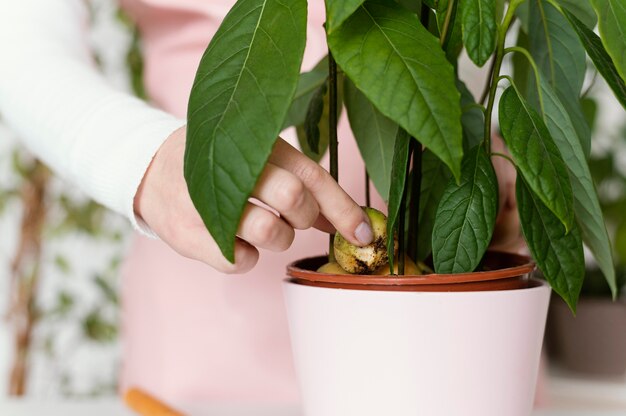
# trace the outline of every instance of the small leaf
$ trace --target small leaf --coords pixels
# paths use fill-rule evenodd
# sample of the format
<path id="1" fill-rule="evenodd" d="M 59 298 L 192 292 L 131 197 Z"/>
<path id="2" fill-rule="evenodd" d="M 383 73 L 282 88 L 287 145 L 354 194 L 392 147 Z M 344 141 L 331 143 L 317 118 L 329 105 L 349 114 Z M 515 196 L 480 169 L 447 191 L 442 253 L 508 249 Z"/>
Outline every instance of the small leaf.
<path id="1" fill-rule="evenodd" d="M 389 194 L 391 175 L 391 169 L 394 151 L 395 137 L 398 130 L 398 125 L 380 113 L 374 106 L 354 85 L 349 79 L 345 79 L 344 84 L 345 105 L 352 130 L 369 175 L 379 194 L 386 198 Z"/>
<path id="2" fill-rule="evenodd" d="M 451 181 L 451 176 L 450 172 L 442 161 L 435 156 L 432 152 L 425 150 L 422 157 L 422 175 L 418 234 L 417 238 L 418 242 L 418 260 L 424 260 L 430 254 L 432 247 L 432 236 L 437 209 L 446 187 L 441 184 L 446 184 Z"/>
<path id="3" fill-rule="evenodd" d="M 328 43 L 338 64 L 353 82 L 382 113 L 400 125 L 409 133 L 443 160 L 458 179 L 462 154 L 461 112 L 459 103 L 460 95 L 456 89 L 453 67 L 446 59 L 437 39 L 424 28 L 416 15 L 401 7 L 391 0 L 368 0 L 341 26 L 328 36 Z"/>
<path id="4" fill-rule="evenodd" d="M 328 25 L 328 33 L 332 32 L 336 29 L 349 17 L 353 14 L 364 1 L 365 0 L 325 0 Z"/>
<path id="5" fill-rule="evenodd" d="M 464 159 L 462 170 L 461 183 L 457 185 L 454 181 L 449 182 L 442 196 L 436 215 L 432 240 L 433 262 L 437 273 L 454 273 L 471 272 L 478 266 L 490 242 L 494 229 L 498 206 L 498 184 L 495 172 L 488 156 L 485 151 L 483 146 L 477 146 L 470 150 Z"/>
<path id="6" fill-rule="evenodd" d="M 227 259 L 233 263 L 236 234 L 244 207 L 265 165 L 284 122 L 297 86 L 306 37 L 306 0 L 239 0 L 224 19 L 201 60 L 189 100 L 184 172 L 190 196 L 209 231 Z"/>
<path id="7" fill-rule="evenodd" d="M 407 166 L 409 162 L 409 146 L 410 140 L 413 140 L 407 132 L 400 127 L 397 132 L 395 143 L 391 175 L 391 186 L 389 191 L 388 206 L 387 233 L 388 238 L 387 247 L 388 253 L 394 253 L 394 242 L 400 209 L 406 181 Z M 389 256 L 390 270 L 394 270 L 393 260 L 393 256 Z"/>
<path id="8" fill-rule="evenodd" d="M 626 0 L 591 0 L 593 6 L 599 19 L 599 28 L 600 36 L 605 47 L 611 57 L 616 68 L 622 79 L 626 81 Z"/>
<path id="9" fill-rule="evenodd" d="M 554 290 L 567 302 L 571 309 L 575 312 L 585 272 L 583 248 L 579 230 L 575 225 L 568 234 L 559 220 L 530 189 L 522 177 L 518 176 L 516 184 L 516 194 L 522 231 L 531 253 L 538 266 Z"/>
<path id="10" fill-rule="evenodd" d="M 304 123 L 309 105 L 311 99 L 320 86 L 325 83 L 328 77 L 328 58 L 324 57 L 311 71 L 300 74 L 298 85 L 285 121 L 283 125 L 282 129 L 293 126 L 297 126 Z"/>
<path id="11" fill-rule="evenodd" d="M 296 132 L 301 152 L 309 158 L 314 161 L 319 163 L 328 149 L 328 135 L 320 132 L 319 153 L 314 153 L 310 148 L 307 140 L 307 136 L 303 125 L 296 127 Z"/>
<path id="12" fill-rule="evenodd" d="M 541 78 L 543 106 L 539 106 L 539 111 L 543 107 L 543 118 L 567 166 L 574 196 L 574 212 L 584 241 L 596 259 L 613 293 L 617 293 L 616 279 L 613 263 L 611 243 L 604 222 L 603 215 L 583 149 L 568 114 L 548 84 Z"/>
<path id="13" fill-rule="evenodd" d="M 314 154 L 320 154 L 319 150 L 320 130 L 318 126 L 322 118 L 324 111 L 324 101 L 328 87 L 328 83 L 324 82 L 317 90 L 312 97 L 308 109 L 304 124 L 308 147 Z"/>
<path id="14" fill-rule="evenodd" d="M 580 38 L 586 50 L 597 69 L 606 81 L 612 90 L 615 96 L 625 109 L 626 107 L 626 85 L 624 81 L 620 76 L 611 58 L 605 49 L 600 38 L 591 30 L 586 27 L 572 14 L 568 10 L 563 9 L 564 14 L 571 24 L 577 34 Z"/>
<path id="15" fill-rule="evenodd" d="M 550 210 L 559 218 L 568 230 L 572 228 L 574 222 L 573 197 L 567 169 L 561 155 L 540 115 L 520 97 L 514 87 L 508 87 L 504 92 L 500 100 L 499 111 L 499 118 L 503 136 L 518 169 L 530 187 Z"/>
<path id="16" fill-rule="evenodd" d="M 485 64 L 495 49 L 496 43 L 497 28 L 495 14 L 496 16 L 496 5 L 494 0 L 461 0 L 459 6 L 461 10 L 463 38 L 468 55 L 475 64 L 481 67 Z"/>

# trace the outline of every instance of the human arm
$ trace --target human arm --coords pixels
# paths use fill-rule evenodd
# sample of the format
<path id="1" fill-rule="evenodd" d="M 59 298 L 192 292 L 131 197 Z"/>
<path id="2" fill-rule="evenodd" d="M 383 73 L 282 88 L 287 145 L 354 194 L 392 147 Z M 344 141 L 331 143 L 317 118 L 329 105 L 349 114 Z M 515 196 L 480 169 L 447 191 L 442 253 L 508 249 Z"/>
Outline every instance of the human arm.
<path id="1" fill-rule="evenodd" d="M 86 17 L 83 2 L 76 0 L 24 0 L 19 2 L 5 2 L 0 5 L 0 52 L 9 64 L 0 67 L 0 111 L 34 153 L 55 170 L 102 204 L 124 215 L 136 224 L 143 219 L 154 232 L 181 254 L 203 261 L 222 271 L 241 272 L 251 269 L 258 256 L 257 247 L 283 251 L 290 245 L 295 228 L 305 228 L 316 225 L 329 231 L 333 228 L 324 218 L 328 218 L 349 239 L 356 243 L 357 227 L 367 241 L 367 218 L 358 207 L 321 168 L 292 149 L 283 146 L 275 152 L 254 194 L 280 213 L 280 217 L 266 209 L 249 205 L 242 220 L 235 266 L 227 263 L 210 237 L 191 203 L 182 174 L 182 157 L 184 146 L 184 130 L 178 129 L 184 122 L 110 87 L 99 74 L 91 61 L 83 27 Z M 281 203 L 280 190 L 291 189 Z M 280 187 L 287 182 L 291 188 Z"/>

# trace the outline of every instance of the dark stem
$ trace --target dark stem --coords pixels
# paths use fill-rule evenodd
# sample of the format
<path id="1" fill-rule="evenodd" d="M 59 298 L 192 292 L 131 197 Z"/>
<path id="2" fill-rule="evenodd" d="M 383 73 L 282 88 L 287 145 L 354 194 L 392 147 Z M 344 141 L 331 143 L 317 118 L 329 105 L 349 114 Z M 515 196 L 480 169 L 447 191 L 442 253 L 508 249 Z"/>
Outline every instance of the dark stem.
<path id="1" fill-rule="evenodd" d="M 400 203 L 398 219 L 398 275 L 404 275 L 405 271 L 406 238 L 405 233 L 405 227 L 407 215 L 407 196 L 409 189 L 409 181 L 406 179 Z M 409 157 L 407 160 L 407 165 L 405 171 L 405 178 L 409 178 L 411 152 L 414 148 L 415 139 L 411 137 L 409 145 Z"/>
<path id="2" fill-rule="evenodd" d="M 366 168 L 365 171 L 365 206 L 369 207 L 371 204 L 370 184 L 370 180 L 369 175 Z"/>
<path id="3" fill-rule="evenodd" d="M 338 150 L 337 127 L 337 65 L 329 49 L 328 57 L 329 67 L 329 116 L 328 120 L 329 124 L 329 141 L 330 173 L 334 180 L 338 182 Z M 333 249 L 333 245 L 334 235 L 329 235 L 329 261 L 334 260 Z"/>
<path id="4" fill-rule="evenodd" d="M 411 183 L 411 187 L 409 209 L 409 233 L 408 252 L 410 257 L 416 261 L 418 260 L 419 238 L 419 219 L 421 192 L 422 172 L 422 154 L 421 144 L 413 139 L 410 145 L 413 157 L 412 164 L 413 168 L 412 169 L 413 174 Z"/>

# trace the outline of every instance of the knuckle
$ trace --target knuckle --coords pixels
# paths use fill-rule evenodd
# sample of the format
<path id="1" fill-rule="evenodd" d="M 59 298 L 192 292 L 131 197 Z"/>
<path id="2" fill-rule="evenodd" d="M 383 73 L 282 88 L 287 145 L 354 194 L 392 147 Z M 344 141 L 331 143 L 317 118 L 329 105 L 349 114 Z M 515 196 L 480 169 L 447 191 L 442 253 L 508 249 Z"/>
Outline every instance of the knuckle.
<path id="1" fill-rule="evenodd" d="M 309 189 L 313 190 L 318 189 L 323 186 L 326 178 L 327 172 L 322 168 L 318 165 L 313 163 L 304 163 L 298 167 L 296 171 L 296 174 Z"/>
<path id="2" fill-rule="evenodd" d="M 272 214 L 268 213 L 266 214 L 260 215 L 255 218 L 253 225 L 253 232 L 254 238 L 260 242 L 267 242 L 271 241 L 275 239 L 278 227 L 277 220 Z"/>
<path id="3" fill-rule="evenodd" d="M 282 183 L 277 187 L 276 192 L 277 203 L 279 210 L 291 211 L 301 205 L 304 196 L 305 188 L 302 182 L 294 179 Z"/>

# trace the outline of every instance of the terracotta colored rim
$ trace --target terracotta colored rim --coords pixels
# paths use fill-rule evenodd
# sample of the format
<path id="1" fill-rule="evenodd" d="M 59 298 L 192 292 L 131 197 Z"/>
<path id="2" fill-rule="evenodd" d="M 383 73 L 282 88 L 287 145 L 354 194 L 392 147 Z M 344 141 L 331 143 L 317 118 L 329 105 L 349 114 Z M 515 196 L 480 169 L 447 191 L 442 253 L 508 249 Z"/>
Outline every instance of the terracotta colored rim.
<path id="1" fill-rule="evenodd" d="M 366 290 L 417 291 L 463 291 L 506 290 L 525 288 L 532 286 L 529 279 L 530 275 L 535 269 L 535 265 L 529 257 L 505 252 L 488 251 L 480 267 L 484 270 L 470 273 L 450 274 L 409 275 L 403 276 L 356 275 L 345 275 L 321 273 L 314 271 L 327 261 L 327 256 L 321 256 L 303 259 L 291 263 L 287 268 L 287 274 L 293 282 L 305 285 L 321 287 Z"/>

